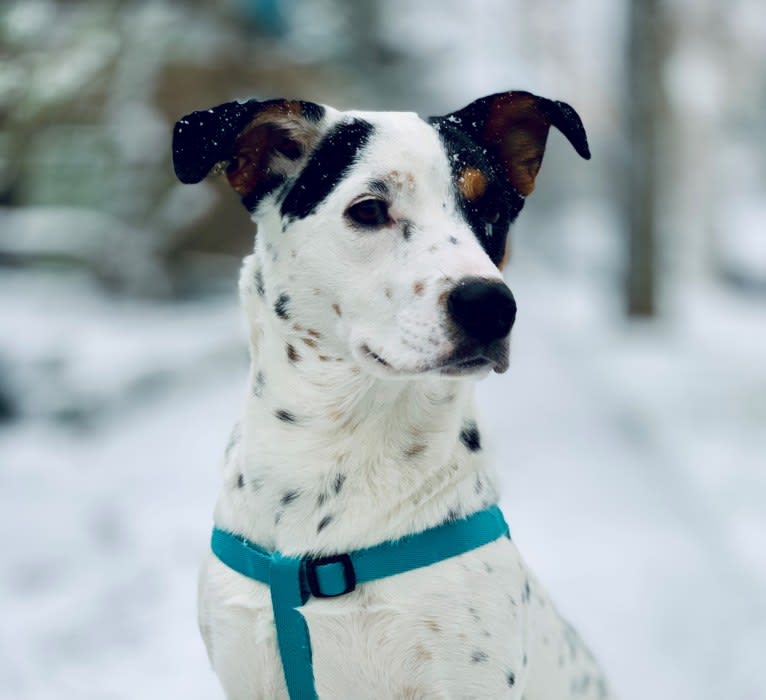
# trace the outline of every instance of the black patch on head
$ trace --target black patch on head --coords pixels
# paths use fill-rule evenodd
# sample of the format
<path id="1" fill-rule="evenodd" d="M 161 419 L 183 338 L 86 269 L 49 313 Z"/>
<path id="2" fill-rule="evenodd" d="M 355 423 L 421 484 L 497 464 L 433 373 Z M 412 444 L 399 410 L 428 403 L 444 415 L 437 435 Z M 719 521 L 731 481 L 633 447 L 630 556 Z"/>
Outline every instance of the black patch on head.
<path id="1" fill-rule="evenodd" d="M 504 256 L 508 229 L 523 207 L 525 200 L 508 182 L 503 175 L 503 167 L 494 156 L 465 133 L 461 124 L 451 121 L 449 117 L 431 117 L 429 121 L 439 134 L 448 155 L 453 177 L 454 194 L 464 217 L 480 243 L 495 264 L 499 264 Z M 473 201 L 469 201 L 461 195 L 457 184 L 461 174 L 466 167 L 473 167 L 482 172 L 488 179 L 486 190 L 482 195 Z"/>
<path id="2" fill-rule="evenodd" d="M 336 475 L 334 480 L 333 487 L 334 491 L 336 495 L 340 493 L 347 478 L 345 474 L 340 473 Z"/>
<path id="3" fill-rule="evenodd" d="M 300 491 L 296 490 L 291 490 L 284 492 L 280 499 L 281 505 L 285 506 L 290 504 L 296 500 L 300 496 Z"/>
<path id="4" fill-rule="evenodd" d="M 460 434 L 460 440 L 470 452 L 475 452 L 481 450 L 480 434 L 475 422 L 472 421 L 465 424 Z"/>
<path id="5" fill-rule="evenodd" d="M 324 528 L 332 522 L 335 516 L 329 515 L 325 515 L 319 522 L 317 528 L 317 533 L 321 532 Z"/>
<path id="6" fill-rule="evenodd" d="M 286 181 L 284 176 L 273 174 L 267 177 L 250 192 L 241 198 L 242 203 L 248 211 L 253 212 L 264 198 L 273 193 L 283 185 Z"/>
<path id="7" fill-rule="evenodd" d="M 481 650 L 474 650 L 471 655 L 471 662 L 476 663 L 482 663 L 488 661 L 489 657 L 485 651 Z"/>
<path id="8" fill-rule="evenodd" d="M 285 293 L 282 293 L 275 302 L 274 307 L 275 312 L 278 317 L 284 320 L 288 320 L 289 318 L 288 306 L 290 301 L 289 295 Z"/>
<path id="9" fill-rule="evenodd" d="M 274 412 L 275 417 L 280 420 L 284 422 L 294 424 L 297 420 L 294 414 L 286 410 L 282 409 L 279 409 Z"/>
<path id="10" fill-rule="evenodd" d="M 312 154 L 308 162 L 285 196 L 281 206 L 282 217 L 293 219 L 302 219 L 312 214 L 332 191 L 352 166 L 360 151 L 365 146 L 374 130 L 372 124 L 363 120 L 358 119 L 335 125 L 321 141 Z"/>

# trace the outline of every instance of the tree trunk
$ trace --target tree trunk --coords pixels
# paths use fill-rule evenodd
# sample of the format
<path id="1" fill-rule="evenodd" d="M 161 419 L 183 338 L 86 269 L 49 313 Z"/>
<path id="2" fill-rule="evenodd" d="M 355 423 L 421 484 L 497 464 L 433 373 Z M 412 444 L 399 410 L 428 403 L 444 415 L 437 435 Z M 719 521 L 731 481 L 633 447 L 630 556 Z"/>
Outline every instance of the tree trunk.
<path id="1" fill-rule="evenodd" d="M 626 290 L 628 315 L 635 317 L 650 317 L 655 314 L 657 273 L 656 254 L 658 194 L 661 182 L 659 165 L 661 136 L 660 129 L 664 107 L 662 83 L 662 0 L 631 0 L 628 21 L 627 91 L 626 100 L 628 136 L 628 171 L 625 196 L 628 233 L 628 251 Z"/>

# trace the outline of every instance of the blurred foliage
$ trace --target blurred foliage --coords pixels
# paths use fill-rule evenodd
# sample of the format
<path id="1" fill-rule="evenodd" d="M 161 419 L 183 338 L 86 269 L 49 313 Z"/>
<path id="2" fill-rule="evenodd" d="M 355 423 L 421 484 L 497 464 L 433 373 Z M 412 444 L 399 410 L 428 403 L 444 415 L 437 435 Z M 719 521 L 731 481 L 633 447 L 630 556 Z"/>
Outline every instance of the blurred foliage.
<path id="1" fill-rule="evenodd" d="M 453 0 L 421 2 L 358 0 L 159 0 L 6 0 L 0 7 L 0 264 L 49 264 L 86 270 L 112 290 L 141 295 L 186 295 L 229 284 L 239 257 L 252 246 L 252 227 L 220 179 L 186 188 L 175 181 L 170 164 L 171 125 L 183 114 L 242 96 L 291 96 L 333 104 L 341 108 L 404 109 L 437 114 L 495 90 L 524 88 L 572 102 L 585 119 L 595 160 L 586 166 L 556 168 L 569 154 L 551 148 L 534 203 L 519 227 L 535 228 L 533 246 L 556 265 L 583 259 L 583 249 L 600 252 L 594 266 L 629 267 L 628 214 L 620 199 L 634 196 L 629 171 L 641 167 L 626 127 L 636 98 L 625 68 L 629 2 L 489 0 L 467 5 Z M 714 0 L 661 0 L 662 14 L 646 24 L 661 37 L 663 62 L 659 69 L 666 105 L 654 110 L 657 162 L 651 175 L 658 201 L 638 204 L 656 211 L 658 278 L 665 283 L 676 274 L 729 280 L 743 289 L 766 289 L 766 244 L 757 229 L 766 227 L 766 121 L 766 11 L 761 0 L 737 0 L 724 6 Z M 567 231 L 588 231 L 592 239 L 576 238 Z"/>

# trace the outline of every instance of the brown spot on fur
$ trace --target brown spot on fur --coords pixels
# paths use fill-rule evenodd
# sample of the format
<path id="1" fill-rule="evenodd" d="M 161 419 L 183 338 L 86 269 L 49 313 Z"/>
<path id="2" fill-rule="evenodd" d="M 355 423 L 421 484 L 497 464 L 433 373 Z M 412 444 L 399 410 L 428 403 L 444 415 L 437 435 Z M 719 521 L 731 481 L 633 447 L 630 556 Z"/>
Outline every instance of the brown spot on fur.
<path id="1" fill-rule="evenodd" d="M 341 309 L 337 303 L 333 303 L 332 307 L 338 317 L 341 317 L 342 315 Z"/>
<path id="2" fill-rule="evenodd" d="M 404 451 L 404 455 L 408 458 L 412 458 L 417 456 L 421 454 L 427 449 L 427 444 L 418 442 L 413 444 Z"/>
<path id="3" fill-rule="evenodd" d="M 423 662 L 431 660 L 433 658 L 433 654 L 424 646 L 422 644 L 418 644 L 415 648 L 415 656 L 416 660 Z"/>
<path id="4" fill-rule="evenodd" d="M 448 290 L 443 291 L 439 296 L 437 301 L 439 305 L 446 305 L 447 301 L 452 290 L 448 288 Z"/>
<path id="5" fill-rule="evenodd" d="M 416 296 L 422 296 L 425 290 L 425 283 L 422 281 L 417 281 L 413 286 L 413 291 Z"/>
<path id="6" fill-rule="evenodd" d="M 308 338 L 305 337 L 300 339 L 308 346 L 312 348 L 316 348 L 317 344 L 315 340 Z"/>
<path id="7" fill-rule="evenodd" d="M 293 326 L 293 330 L 295 330 L 296 332 L 300 332 L 304 329 L 298 323 L 294 323 Z"/>
<path id="8" fill-rule="evenodd" d="M 318 357 L 320 361 L 325 362 L 329 361 L 332 359 L 328 356 L 324 355 L 319 355 Z"/>
<path id="9" fill-rule="evenodd" d="M 487 178 L 481 171 L 476 168 L 468 166 L 462 171 L 458 179 L 458 187 L 462 195 L 469 201 L 474 201 L 483 195 L 487 187 Z"/>
<path id="10" fill-rule="evenodd" d="M 321 334 L 317 331 L 312 329 L 308 329 L 307 331 L 308 335 L 312 336 L 312 337 L 317 339 L 321 338 Z"/>
<path id="11" fill-rule="evenodd" d="M 300 355 L 292 344 L 287 344 L 286 349 L 286 353 L 289 361 L 294 363 L 300 361 L 301 357 Z"/>
<path id="12" fill-rule="evenodd" d="M 427 627 L 432 631 L 436 633 L 440 633 L 442 630 L 441 626 L 434 620 L 429 620 L 427 623 Z"/>

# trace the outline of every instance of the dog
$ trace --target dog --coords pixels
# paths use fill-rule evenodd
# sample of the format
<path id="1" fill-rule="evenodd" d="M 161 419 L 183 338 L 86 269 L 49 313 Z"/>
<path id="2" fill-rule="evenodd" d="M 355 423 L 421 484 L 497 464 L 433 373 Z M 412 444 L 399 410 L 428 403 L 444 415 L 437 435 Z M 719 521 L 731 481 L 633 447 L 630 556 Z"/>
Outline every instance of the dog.
<path id="1" fill-rule="evenodd" d="M 584 159 L 591 156 L 579 115 L 568 104 L 514 90 L 481 98 L 455 113 L 424 120 L 414 113 L 345 111 L 301 100 L 231 102 L 187 115 L 174 126 L 173 156 L 176 174 L 183 183 L 197 183 L 213 172 L 224 174 L 257 226 L 254 251 L 242 264 L 239 287 L 249 334 L 251 368 L 242 414 L 224 453 L 221 490 L 214 516 L 217 526 L 286 556 L 332 555 L 389 541 L 473 514 L 498 500 L 497 476 L 485 458 L 473 397 L 475 381 L 508 368 L 509 338 L 517 303 L 502 277 L 509 227 L 533 189 L 551 125 L 557 128 Z M 427 567 L 361 585 L 338 599 L 310 599 L 300 609 L 310 632 L 316 692 L 320 698 L 336 700 L 483 698 L 519 700 L 612 699 L 613 693 L 590 652 L 556 610 L 510 539 L 502 539 Z M 212 664 L 230 700 L 287 698 L 268 586 L 233 571 L 211 554 L 202 567 L 199 585 L 199 625 Z"/>

